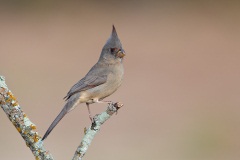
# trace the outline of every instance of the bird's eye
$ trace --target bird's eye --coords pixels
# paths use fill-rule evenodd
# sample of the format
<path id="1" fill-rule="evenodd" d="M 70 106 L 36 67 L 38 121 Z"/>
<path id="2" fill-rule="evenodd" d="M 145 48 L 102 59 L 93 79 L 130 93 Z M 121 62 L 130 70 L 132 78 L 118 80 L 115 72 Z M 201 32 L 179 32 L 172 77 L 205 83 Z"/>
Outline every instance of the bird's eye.
<path id="1" fill-rule="evenodd" d="M 119 51 L 120 50 L 122 49 L 116 48 L 110 48 L 111 53 L 115 53 Z"/>
<path id="2" fill-rule="evenodd" d="M 114 48 L 110 48 L 110 50 L 112 53 L 116 51 L 118 49 Z"/>

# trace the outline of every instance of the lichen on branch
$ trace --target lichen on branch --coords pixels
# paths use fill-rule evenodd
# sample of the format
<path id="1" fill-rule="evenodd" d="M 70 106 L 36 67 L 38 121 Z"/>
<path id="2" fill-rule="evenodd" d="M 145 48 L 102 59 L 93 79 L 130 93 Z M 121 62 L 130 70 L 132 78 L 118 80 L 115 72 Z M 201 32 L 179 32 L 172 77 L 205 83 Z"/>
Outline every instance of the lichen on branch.
<path id="1" fill-rule="evenodd" d="M 5 78 L 2 76 L 0 76 L 0 105 L 8 117 L 17 130 L 19 132 L 26 143 L 27 147 L 29 147 L 35 157 L 36 160 L 53 160 L 53 158 L 51 154 L 44 148 L 42 139 L 41 138 L 36 129 L 36 125 L 30 121 L 30 120 L 27 116 L 23 111 L 18 103 L 16 98 L 8 88 L 5 82 Z M 74 155 L 73 160 L 82 160 L 83 156 L 86 154 L 87 150 L 93 139 L 100 129 L 101 125 L 107 120 L 123 106 L 123 104 L 118 102 L 119 103 L 112 103 L 108 106 L 106 111 L 105 111 L 100 114 L 95 115 L 93 119 L 93 123 L 91 125 L 88 129 L 84 129 L 85 134 L 83 138 Z"/>
<path id="2" fill-rule="evenodd" d="M 0 76 L 0 105 L 12 123 L 25 141 L 27 146 L 27 148 L 28 146 L 37 160 L 53 160 L 53 158 L 49 152 L 47 152 L 42 143 L 39 143 L 39 142 L 41 138 L 36 130 L 36 125 L 30 121 L 30 120 L 27 116 L 23 111 L 18 103 L 16 98 L 8 88 L 6 84 L 5 83 L 5 78 L 2 76 Z"/>
<path id="3" fill-rule="evenodd" d="M 115 113 L 117 113 L 118 109 L 120 109 L 123 105 L 124 104 L 117 102 L 119 103 L 113 103 L 109 104 L 109 105 L 106 111 L 105 111 L 100 114 L 95 115 L 93 119 L 93 122 L 89 128 L 84 130 L 85 135 L 84 136 L 80 144 L 75 152 L 73 159 L 74 160 L 82 160 L 83 157 L 87 151 L 94 137 L 98 132 L 99 131 L 102 124 L 107 120 Z"/>

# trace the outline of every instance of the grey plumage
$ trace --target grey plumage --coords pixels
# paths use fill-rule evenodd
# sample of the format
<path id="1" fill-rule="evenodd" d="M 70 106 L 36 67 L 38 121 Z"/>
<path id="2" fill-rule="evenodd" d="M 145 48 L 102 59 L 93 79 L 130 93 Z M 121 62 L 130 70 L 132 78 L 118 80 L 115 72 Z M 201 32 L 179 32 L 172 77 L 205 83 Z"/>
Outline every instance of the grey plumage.
<path id="1" fill-rule="evenodd" d="M 78 101 L 80 93 L 76 93 L 75 95 L 71 96 L 61 111 L 52 123 L 44 135 L 42 139 L 43 140 L 47 138 L 47 137 L 53 129 L 64 116 L 73 109 L 74 109 L 75 106 L 73 105 L 76 105 L 77 100 Z"/>
<path id="2" fill-rule="evenodd" d="M 99 103 L 101 100 L 115 92 L 121 84 L 124 72 L 122 60 L 125 55 L 124 49 L 123 51 L 122 45 L 118 37 L 115 27 L 113 25 L 112 33 L 110 37 L 104 46 L 98 61 L 90 70 L 86 75 L 86 76 L 79 81 L 74 85 L 72 87 L 64 98 L 66 99 L 66 103 L 62 110 L 52 123 L 46 132 L 42 139 L 42 140 L 46 139 L 49 134 L 58 123 L 66 114 L 72 110 L 80 103 L 86 103 L 87 105 L 93 103 Z"/>

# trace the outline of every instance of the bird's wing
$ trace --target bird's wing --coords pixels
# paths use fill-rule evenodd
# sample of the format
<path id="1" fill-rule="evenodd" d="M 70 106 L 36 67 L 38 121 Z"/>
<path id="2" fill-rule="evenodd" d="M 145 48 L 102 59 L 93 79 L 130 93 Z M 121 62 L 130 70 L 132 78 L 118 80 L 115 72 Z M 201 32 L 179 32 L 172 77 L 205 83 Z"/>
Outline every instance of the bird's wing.
<path id="1" fill-rule="evenodd" d="M 93 88 L 102 84 L 106 82 L 107 80 L 107 75 L 95 76 L 97 75 L 88 75 L 82 79 L 75 84 L 70 90 L 64 98 L 64 99 L 68 100 L 73 94 L 86 90 Z"/>

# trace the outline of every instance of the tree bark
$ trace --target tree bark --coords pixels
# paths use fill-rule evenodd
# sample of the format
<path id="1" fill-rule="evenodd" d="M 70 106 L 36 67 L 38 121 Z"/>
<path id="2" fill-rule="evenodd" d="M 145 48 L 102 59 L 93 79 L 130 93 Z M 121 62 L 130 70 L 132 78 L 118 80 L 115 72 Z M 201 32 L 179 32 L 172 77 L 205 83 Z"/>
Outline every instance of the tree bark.
<path id="1" fill-rule="evenodd" d="M 36 127 L 36 125 L 30 121 L 30 120 L 21 108 L 16 99 L 12 93 L 8 88 L 5 82 L 5 78 L 4 77 L 0 75 L 0 105 L 1 107 L 17 130 L 21 135 L 25 142 L 32 152 L 35 157 L 36 160 L 53 160 L 53 158 L 49 151 L 46 150 L 41 139 L 42 138 L 38 133 Z M 85 134 L 80 144 L 75 152 L 73 159 L 74 160 L 82 160 L 83 156 L 86 154 L 87 150 L 91 143 L 94 137 L 98 132 L 99 131 L 102 124 L 107 120 L 123 106 L 123 104 L 118 102 L 117 103 L 113 103 L 108 105 L 107 110 L 103 112 L 100 114 L 95 115 L 93 119 L 93 123 L 91 125 L 88 129 L 85 129 Z"/>

